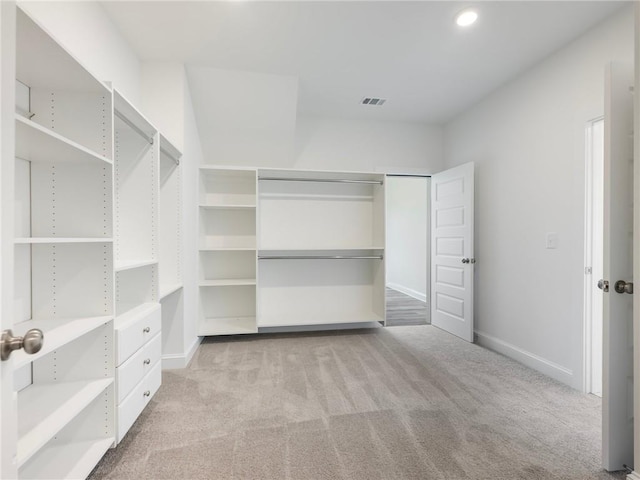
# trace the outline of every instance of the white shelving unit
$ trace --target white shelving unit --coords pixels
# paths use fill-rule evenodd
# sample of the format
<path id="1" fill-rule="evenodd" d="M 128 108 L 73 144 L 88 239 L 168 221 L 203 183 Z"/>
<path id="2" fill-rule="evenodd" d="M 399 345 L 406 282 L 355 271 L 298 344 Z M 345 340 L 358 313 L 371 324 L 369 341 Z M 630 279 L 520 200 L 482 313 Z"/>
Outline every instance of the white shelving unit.
<path id="1" fill-rule="evenodd" d="M 115 235 L 115 312 L 117 424 L 116 438 L 119 443 L 161 385 L 160 357 L 150 354 L 151 345 L 156 345 L 161 337 L 161 310 L 159 295 L 159 213 L 161 148 L 167 148 L 154 126 L 118 92 L 114 90 L 114 176 L 115 192 L 114 213 Z"/>
<path id="2" fill-rule="evenodd" d="M 352 172 L 330 172 L 272 169 L 239 169 L 203 166 L 200 171 L 200 312 L 199 335 L 225 335 L 256 332 L 262 327 L 277 327 L 385 322 L 385 217 L 384 174 Z"/>
<path id="3" fill-rule="evenodd" d="M 257 197 L 256 171 L 249 169 L 227 169 L 204 166 L 200 170 L 200 268 L 199 301 L 200 317 L 198 329 L 199 335 L 221 335 L 257 333 L 256 307 Z"/>
<path id="4" fill-rule="evenodd" d="M 258 306 L 257 311 L 258 327 L 273 327 L 376 322 L 385 323 L 384 204 L 384 175 L 371 173 L 274 170 L 259 170 L 259 243 Z"/>
<path id="5" fill-rule="evenodd" d="M 16 56 L 17 98 L 15 125 L 14 272 L 14 333 L 20 335 L 33 327 L 44 331 L 44 346 L 40 352 L 30 356 L 21 351 L 12 356 L 17 394 L 18 439 L 16 460 L 19 478 L 61 478 L 86 476 L 115 440 L 113 300 L 113 233 L 112 91 L 86 70 L 19 8 L 17 14 Z"/>

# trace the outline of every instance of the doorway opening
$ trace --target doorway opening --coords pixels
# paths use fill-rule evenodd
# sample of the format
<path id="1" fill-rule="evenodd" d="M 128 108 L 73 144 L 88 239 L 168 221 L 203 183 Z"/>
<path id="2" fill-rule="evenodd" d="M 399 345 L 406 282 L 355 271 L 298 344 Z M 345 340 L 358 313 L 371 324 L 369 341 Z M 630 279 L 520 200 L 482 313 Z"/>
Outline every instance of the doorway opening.
<path id="1" fill-rule="evenodd" d="M 429 265 L 430 245 L 429 241 L 430 209 L 430 178 L 422 175 L 388 175 L 386 179 L 386 271 L 386 301 L 387 309 L 386 326 L 415 325 L 430 324 L 430 305 L 428 304 L 430 276 Z"/>
<path id="2" fill-rule="evenodd" d="M 586 128 L 585 191 L 585 280 L 584 285 L 585 297 L 584 340 L 584 391 L 602 397 L 603 339 L 603 291 L 597 287 L 598 280 L 603 278 L 603 240 L 604 236 L 603 219 L 604 193 L 604 118 L 599 118 L 589 121 Z"/>

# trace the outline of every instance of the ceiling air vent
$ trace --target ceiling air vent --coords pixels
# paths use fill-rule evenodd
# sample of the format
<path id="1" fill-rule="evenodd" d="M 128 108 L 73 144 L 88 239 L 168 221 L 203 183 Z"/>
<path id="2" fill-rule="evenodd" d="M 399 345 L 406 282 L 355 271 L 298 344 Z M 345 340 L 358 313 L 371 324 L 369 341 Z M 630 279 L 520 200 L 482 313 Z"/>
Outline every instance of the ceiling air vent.
<path id="1" fill-rule="evenodd" d="M 363 105 L 382 106 L 386 101 L 386 99 L 377 98 L 371 97 L 363 97 L 360 103 Z"/>

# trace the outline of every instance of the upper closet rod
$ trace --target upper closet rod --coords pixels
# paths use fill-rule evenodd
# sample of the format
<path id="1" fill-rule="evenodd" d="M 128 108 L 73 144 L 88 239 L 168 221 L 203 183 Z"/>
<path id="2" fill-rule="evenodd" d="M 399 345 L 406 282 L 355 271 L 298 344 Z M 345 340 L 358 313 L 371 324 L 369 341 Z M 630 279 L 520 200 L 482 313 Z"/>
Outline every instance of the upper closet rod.
<path id="1" fill-rule="evenodd" d="M 179 158 L 174 157 L 171 153 L 162 147 L 160 147 L 160 151 L 166 155 L 178 165 L 180 164 L 180 162 Z"/>
<path id="2" fill-rule="evenodd" d="M 303 178 L 299 178 L 271 177 L 258 177 L 258 180 L 275 181 L 285 181 L 308 182 L 316 182 L 339 183 L 364 184 L 375 184 L 382 185 L 384 182 L 377 180 L 360 180 L 338 179 L 323 179 Z"/>
<path id="3" fill-rule="evenodd" d="M 117 110 L 114 110 L 114 114 L 132 129 L 146 140 L 149 144 L 153 145 L 154 141 L 152 136 L 150 136 L 136 125 L 132 122 L 123 114 Z"/>

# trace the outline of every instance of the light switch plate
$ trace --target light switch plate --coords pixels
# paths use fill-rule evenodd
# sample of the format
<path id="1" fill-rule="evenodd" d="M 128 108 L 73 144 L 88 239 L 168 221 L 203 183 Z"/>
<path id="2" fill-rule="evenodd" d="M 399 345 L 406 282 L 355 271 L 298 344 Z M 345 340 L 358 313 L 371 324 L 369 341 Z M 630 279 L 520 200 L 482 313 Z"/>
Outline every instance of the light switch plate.
<path id="1" fill-rule="evenodd" d="M 558 247 L 558 234 L 555 232 L 548 232 L 546 235 L 546 248 L 549 249 L 557 249 Z"/>

